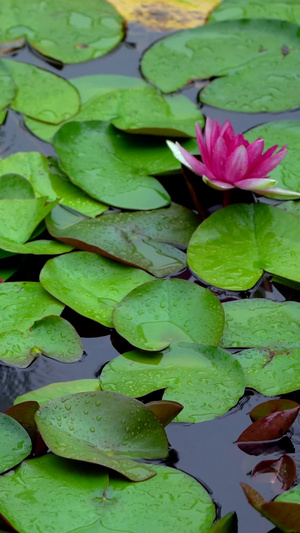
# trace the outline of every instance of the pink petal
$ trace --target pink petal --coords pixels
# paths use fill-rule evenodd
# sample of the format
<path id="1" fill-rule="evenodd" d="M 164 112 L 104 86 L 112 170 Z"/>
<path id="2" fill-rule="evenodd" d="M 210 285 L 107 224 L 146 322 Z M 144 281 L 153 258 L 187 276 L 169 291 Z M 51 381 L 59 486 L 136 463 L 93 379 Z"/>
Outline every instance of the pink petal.
<path id="1" fill-rule="evenodd" d="M 212 169 L 213 173 L 216 177 L 218 179 L 222 181 L 224 177 L 224 172 L 226 160 L 227 160 L 229 155 L 227 146 L 223 137 L 219 137 L 216 142 L 213 153 L 213 164 Z"/>
<path id="2" fill-rule="evenodd" d="M 208 157 L 211 158 L 212 148 L 213 145 L 212 144 L 213 128 L 214 124 L 211 118 L 209 117 L 208 116 L 206 120 L 205 131 L 205 140 L 207 149 Z"/>
<path id="3" fill-rule="evenodd" d="M 265 160 L 264 160 L 260 163 L 253 169 L 248 177 L 254 178 L 262 178 L 264 177 L 270 172 L 283 160 L 287 153 L 287 148 L 283 147 L 274 155 Z"/>
<path id="4" fill-rule="evenodd" d="M 228 120 L 227 119 L 221 127 L 220 132 L 220 136 L 224 136 L 225 133 L 228 129 L 228 133 L 230 137 L 234 136 L 234 131 L 230 121 Z"/>
<path id="5" fill-rule="evenodd" d="M 233 152 L 237 147 L 242 145 L 246 147 L 250 144 L 249 143 L 244 137 L 241 133 L 240 133 L 231 140 L 230 147 L 230 151 Z"/>
<path id="6" fill-rule="evenodd" d="M 200 176 L 206 175 L 206 176 L 214 181 L 215 177 L 211 171 L 202 163 L 194 156 L 181 146 L 178 142 L 174 143 L 171 141 L 167 141 L 168 146 L 172 150 L 173 154 L 180 162 L 186 166 L 196 174 Z"/>
<path id="7" fill-rule="evenodd" d="M 234 186 L 244 190 L 251 190 L 249 191 L 264 189 L 271 187 L 277 183 L 277 181 L 272 179 L 266 178 L 262 179 L 245 179 L 238 182 L 235 182 Z"/>
<path id="8" fill-rule="evenodd" d="M 257 139 L 256 141 L 252 143 L 247 147 L 249 169 L 251 172 L 251 169 L 255 167 L 260 161 L 261 156 L 264 149 L 264 143 L 263 139 Z"/>
<path id="9" fill-rule="evenodd" d="M 226 190 L 233 189 L 234 187 L 232 184 L 224 182 L 217 180 L 210 180 L 204 176 L 202 178 L 204 183 L 212 188 L 216 189 L 217 190 Z"/>
<path id="10" fill-rule="evenodd" d="M 246 148 L 242 145 L 237 147 L 233 153 L 229 157 L 226 163 L 224 177 L 224 181 L 232 183 L 239 181 L 243 178 L 247 171 L 248 167 L 248 156 Z"/>
<path id="11" fill-rule="evenodd" d="M 197 140 L 199 148 L 200 153 L 203 161 L 205 165 L 210 166 L 210 159 L 208 155 L 208 152 L 206 147 L 201 129 L 198 123 L 196 123 L 196 132 Z"/>

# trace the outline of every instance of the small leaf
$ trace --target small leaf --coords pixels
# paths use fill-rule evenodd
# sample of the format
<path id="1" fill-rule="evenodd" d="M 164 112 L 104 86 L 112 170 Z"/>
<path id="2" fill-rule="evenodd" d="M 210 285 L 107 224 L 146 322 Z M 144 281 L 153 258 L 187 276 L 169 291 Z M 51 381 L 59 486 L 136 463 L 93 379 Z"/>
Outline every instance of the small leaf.
<path id="1" fill-rule="evenodd" d="M 213 526 L 210 531 L 210 533 L 237 533 L 238 531 L 238 523 L 237 516 L 236 512 L 231 512 L 226 515 L 222 518 L 215 524 Z"/>
<path id="2" fill-rule="evenodd" d="M 164 400 L 154 401 L 145 404 L 153 413 L 160 422 L 164 428 L 181 412 L 184 407 L 183 405 L 177 402 Z"/>
<path id="3" fill-rule="evenodd" d="M 16 420 L 5 414 L 0 413 L 0 433 L 1 437 L 0 460 L 0 473 L 4 472 L 18 464 L 30 454 L 32 447 L 31 440 L 26 430 Z"/>
<path id="4" fill-rule="evenodd" d="M 298 407 L 300 405 L 296 402 L 288 399 L 272 399 L 274 400 L 269 400 L 258 405 L 253 408 L 249 413 L 250 418 L 254 421 L 261 419 L 272 413 L 277 412 L 285 411 L 289 409 L 293 409 Z"/>
<path id="5" fill-rule="evenodd" d="M 285 454 L 276 460 L 268 460 L 262 461 L 256 465 L 252 471 L 251 476 L 255 476 L 259 474 L 270 473 L 274 473 L 276 478 L 281 482 L 283 490 L 287 490 L 291 488 L 296 480 L 297 474 L 297 468 L 295 463 L 293 459 Z"/>
<path id="6" fill-rule="evenodd" d="M 295 420 L 300 409 L 300 405 L 298 407 L 284 411 L 271 413 L 265 417 L 254 422 L 241 434 L 237 440 L 237 442 L 248 442 L 265 441 L 279 439 L 286 433 Z"/>
<path id="7" fill-rule="evenodd" d="M 14 400 L 14 406 L 24 402 L 37 402 L 41 406 L 50 401 L 69 394 L 74 394 L 80 392 L 91 392 L 100 390 L 100 381 L 97 379 L 80 379 L 82 380 L 77 380 L 58 383 L 53 383 L 44 387 L 28 392 L 21 396 L 19 396 Z"/>

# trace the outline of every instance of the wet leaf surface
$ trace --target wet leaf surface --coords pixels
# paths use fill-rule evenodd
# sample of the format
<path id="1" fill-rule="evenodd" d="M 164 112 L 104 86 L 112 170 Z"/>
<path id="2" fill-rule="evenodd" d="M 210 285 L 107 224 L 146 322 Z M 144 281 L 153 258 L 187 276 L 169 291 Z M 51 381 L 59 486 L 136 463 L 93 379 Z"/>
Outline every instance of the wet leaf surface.
<path id="1" fill-rule="evenodd" d="M 237 442 L 248 442 L 265 441 L 279 439 L 286 433 L 297 417 L 300 407 L 299 405 L 298 407 L 284 411 L 271 413 L 265 417 L 254 422 L 241 434 L 237 440 Z"/>
<path id="2" fill-rule="evenodd" d="M 32 514 L 36 516 L 36 525 L 46 533 L 50 533 L 52 525 L 54 508 L 56 523 L 60 524 L 60 533 L 70 533 L 75 530 L 82 532 L 91 533 L 96 530 L 100 532 L 126 529 L 132 533 L 151 533 L 153 529 L 164 531 L 174 531 L 178 528 L 183 531 L 185 527 L 192 533 L 198 532 L 201 525 L 201 533 L 209 533 L 215 514 L 214 505 L 206 490 L 193 478 L 177 470 L 163 466 L 152 466 L 157 475 L 144 483 L 133 483 L 114 476 L 108 477 L 107 471 L 94 466 L 78 464 L 49 454 L 36 460 L 26 461 L 10 476 L 5 475 L 0 478 L 1 497 L 1 510 L 6 519 L 17 529 L 21 529 L 23 533 L 32 533 Z M 24 489 L 33 502 L 28 507 L 28 500 L 22 497 Z M 25 487 L 19 483 L 21 479 L 25 480 Z"/>
<path id="3" fill-rule="evenodd" d="M 70 381 L 58 383 L 53 383 L 44 387 L 34 390 L 28 392 L 23 395 L 16 398 L 13 405 L 17 405 L 24 402 L 38 402 L 40 406 L 41 406 L 50 401 L 70 394 L 74 394 L 80 392 L 91 392 L 100 390 L 100 383 L 98 379 L 79 379 L 81 380 Z"/>
<path id="4" fill-rule="evenodd" d="M 128 159 L 124 161 L 118 155 L 111 140 L 116 134 L 116 130 L 107 123 L 97 121 L 81 122 L 71 122 L 63 126 L 54 137 L 53 144 L 60 160 L 60 165 L 73 183 L 98 200 L 112 206 L 128 209 L 156 209 L 170 204 L 170 196 L 156 179 L 149 176 L 146 172 L 134 167 Z"/>
<path id="5" fill-rule="evenodd" d="M 188 249 L 188 264 L 195 273 L 207 283 L 230 290 L 246 290 L 255 285 L 262 275 L 264 270 L 295 281 L 300 281 L 299 269 L 300 251 L 299 241 L 297 236 L 300 230 L 300 221 L 292 215 L 272 206 L 264 204 L 235 204 L 216 212 L 201 224 L 192 237 Z"/>
<path id="6" fill-rule="evenodd" d="M 183 269 L 186 265 L 186 254 L 168 243 L 176 245 L 187 246 L 189 239 L 199 223 L 197 216 L 192 211 L 175 204 L 168 208 L 149 212 L 119 213 L 108 214 L 99 218 L 87 219 L 62 210 L 60 207 L 52 211 L 47 220 L 47 229 L 52 236 L 61 241 L 75 246 L 80 249 L 98 253 L 115 260 L 131 265 L 139 267 L 158 277 L 162 277 Z"/>
<path id="7" fill-rule="evenodd" d="M 214 9 L 209 18 L 209 22 L 215 22 L 223 20 L 229 20 L 246 18 L 257 19 L 276 19 L 289 21 L 295 23 L 300 24 L 300 7 L 297 0 L 285 0 L 283 3 L 282 0 L 223 0 L 221 4 Z"/>
<path id="8" fill-rule="evenodd" d="M 177 279 L 159 280 L 146 283 L 135 289 L 125 296 L 115 309 L 112 316 L 113 323 L 118 333 L 135 346 L 144 350 L 157 351 L 168 347 L 171 343 L 182 342 L 192 342 L 206 344 L 217 345 L 224 327 L 224 317 L 223 310 L 218 300 L 212 292 L 199 286 Z"/>
<path id="9" fill-rule="evenodd" d="M 229 353 L 224 350 L 210 346 L 180 343 L 172 345 L 163 353 L 149 353 L 136 350 L 116 358 L 108 363 L 101 372 L 101 387 L 105 390 L 113 390 L 135 397 L 139 397 L 155 390 L 166 388 L 162 399 L 180 402 L 184 407 L 177 417 L 178 422 L 199 422 L 212 419 L 223 414 L 235 405 L 244 391 L 244 375 L 238 363 Z"/>
<path id="10" fill-rule="evenodd" d="M 225 302 L 223 306 L 225 314 L 225 326 L 223 336 L 220 343 L 220 347 L 248 347 L 273 348 L 277 351 L 281 348 L 300 347 L 300 304 L 296 302 L 274 302 L 270 300 L 253 298 L 248 300 L 240 300 L 229 302 Z"/>
<path id="11" fill-rule="evenodd" d="M 287 490 L 291 488 L 294 484 L 297 477 L 297 468 L 295 462 L 291 457 L 287 455 L 282 455 L 279 459 L 275 460 L 268 460 L 262 461 L 256 465 L 252 471 L 251 475 L 252 477 L 256 476 L 260 474 L 271 473 L 275 474 L 274 478 L 279 480 L 282 485 L 282 490 Z"/>
<path id="12" fill-rule="evenodd" d="M 84 392 L 66 396 L 49 402 L 39 409 L 35 417 L 39 430 L 48 447 L 56 454 L 62 457 L 98 464 L 112 469 L 122 474 L 129 479 L 135 481 L 145 480 L 155 475 L 155 471 L 143 464 L 137 462 L 133 459 L 156 459 L 166 457 L 168 453 L 168 444 L 166 435 L 160 423 L 154 414 L 141 402 L 114 392 L 97 391 L 93 392 Z"/>
<path id="13" fill-rule="evenodd" d="M 200 95 L 201 102 L 212 106 L 230 110 L 246 112 L 279 111 L 296 108 L 300 105 L 299 94 L 299 81 L 295 71 L 300 52 L 298 27 L 287 22 L 268 20 L 225 21 L 188 30 L 167 37 L 152 45 L 144 54 L 141 65 L 143 75 L 152 83 L 165 92 L 172 92 L 196 79 L 205 80 L 213 78 L 212 82 L 205 86 Z M 287 56 L 282 54 L 282 47 L 289 48 Z M 290 88 L 288 98 L 285 90 L 287 82 Z"/>
<path id="14" fill-rule="evenodd" d="M 64 0 L 64 5 L 62 9 L 60 0 L 46 0 L 41 4 L 39 0 L 32 0 L 23 4 L 19 2 L 16 7 L 13 0 L 8 0 L 1 6 L 0 15 L 2 22 L 0 41 L 13 41 L 25 37 L 33 48 L 40 53 L 66 63 L 76 63 L 89 60 L 101 56 L 117 46 L 123 35 L 122 18 L 117 12 L 112 5 L 104 0 L 99 0 L 95 3 L 91 0 L 86 1 L 83 9 L 80 0 Z"/>
<path id="15" fill-rule="evenodd" d="M 41 272 L 40 277 L 43 287 L 51 294 L 79 313 L 108 327 L 112 327 L 111 315 L 114 308 L 126 294 L 141 284 L 153 278 L 144 271 L 125 265 L 121 264 L 104 257 L 88 252 L 75 252 L 71 254 L 62 255 L 47 262 Z"/>
<path id="16" fill-rule="evenodd" d="M 15 420 L 6 414 L 0 413 L 0 430 L 1 438 L 0 461 L 0 472 L 2 473 L 18 464 L 30 454 L 32 446 L 30 437 L 23 427 Z"/>
<path id="17" fill-rule="evenodd" d="M 0 237 L 0 249 L 19 254 L 47 255 L 57 255 L 66 253 L 73 250 L 72 246 L 57 241 L 49 240 L 38 240 L 32 241 L 25 243 L 17 243 L 13 241 L 7 239 L 3 237 Z"/>
<path id="18" fill-rule="evenodd" d="M 273 400 L 269 400 L 259 404 L 250 411 L 249 415 L 252 421 L 261 419 L 270 414 L 275 412 L 279 412 L 291 409 L 297 408 L 299 404 L 297 402 L 287 399 L 275 399 Z"/>

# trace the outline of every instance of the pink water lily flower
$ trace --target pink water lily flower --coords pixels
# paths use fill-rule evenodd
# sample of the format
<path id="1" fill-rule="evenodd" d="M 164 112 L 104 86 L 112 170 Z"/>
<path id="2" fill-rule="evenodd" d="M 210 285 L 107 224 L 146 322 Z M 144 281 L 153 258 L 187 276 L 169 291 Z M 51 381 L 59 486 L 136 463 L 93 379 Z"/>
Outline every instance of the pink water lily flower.
<path id="1" fill-rule="evenodd" d="M 268 196 L 287 196 L 291 198 L 300 198 L 300 193 L 274 187 L 277 181 L 267 176 L 283 159 L 287 153 L 286 145 L 277 151 L 278 145 L 271 147 L 264 153 L 264 141 L 260 138 L 250 144 L 242 134 L 235 135 L 232 125 L 228 119 L 221 127 L 217 120 L 213 121 L 207 117 L 205 129 L 205 140 L 198 122 L 196 126 L 196 134 L 202 162 L 176 142 L 166 141 L 169 147 L 177 159 L 196 174 L 202 176 L 203 181 L 208 185 L 216 189 L 225 191 L 234 188 L 244 189 Z"/>

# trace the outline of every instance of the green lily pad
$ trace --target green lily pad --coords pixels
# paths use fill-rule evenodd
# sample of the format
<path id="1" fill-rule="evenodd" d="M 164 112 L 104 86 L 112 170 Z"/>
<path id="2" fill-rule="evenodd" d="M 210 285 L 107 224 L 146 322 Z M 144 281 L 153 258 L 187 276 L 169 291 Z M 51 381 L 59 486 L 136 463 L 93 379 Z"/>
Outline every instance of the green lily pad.
<path id="1" fill-rule="evenodd" d="M 70 533 L 75 530 L 87 533 L 127 530 L 133 533 L 160 531 L 170 532 L 187 530 L 192 533 L 208 533 L 215 516 L 214 504 L 204 487 L 195 479 L 180 471 L 163 466 L 152 466 L 157 475 L 144 483 L 133 483 L 119 478 L 108 476 L 108 471 L 64 460 L 49 453 L 41 458 L 23 462 L 11 475 L 5 475 L 0 478 L 0 490 L 1 511 L 5 517 L 15 528 L 23 533 L 32 533 L 32 518 L 43 533 L 49 533 L 53 527 L 53 508 L 61 533 Z M 31 505 L 27 504 L 31 496 Z"/>
<path id="2" fill-rule="evenodd" d="M 6 59 L 2 61 L 11 75 L 17 89 L 15 98 L 10 105 L 11 108 L 33 118 L 50 123 L 57 124 L 68 119 L 78 111 L 80 104 L 79 96 L 76 90 L 70 82 L 50 72 L 28 64 Z"/>
<path id="3" fill-rule="evenodd" d="M 17 330 L 18 324 L 15 324 L 15 329 L 1 333 L 0 336 L 0 360 L 7 364 L 21 368 L 25 368 L 29 366 L 35 358 L 42 354 L 59 361 L 66 363 L 72 363 L 77 361 L 82 357 L 83 349 L 80 338 L 71 324 L 60 317 L 56 316 L 48 316 L 32 324 L 31 328 L 25 331 Z"/>
<path id="4" fill-rule="evenodd" d="M 288 144 L 288 152 L 281 164 L 274 169 L 270 174 L 271 178 L 277 180 L 279 187 L 289 190 L 300 192 L 300 185 L 298 169 L 300 164 L 300 121 L 294 120 L 288 120 L 284 121 L 278 121 L 265 124 L 254 128 L 250 130 L 245 134 L 245 138 L 250 142 L 252 142 L 259 138 L 264 138 L 266 148 L 276 145 Z M 285 204 L 283 204 L 282 208 L 286 209 Z M 281 198 L 280 195 L 276 197 Z"/>
<path id="5" fill-rule="evenodd" d="M 26 178 L 21 175 L 13 173 L 6 174 L 0 175 L 0 200 L 9 198 L 26 199 L 34 198 L 35 194 L 32 186 L 30 182 Z"/>
<path id="6" fill-rule="evenodd" d="M 96 216 L 105 211 L 108 207 L 92 198 L 79 188 L 73 185 L 65 174 L 59 168 L 55 159 L 51 157 L 48 161 L 45 156 L 37 152 L 18 152 L 4 159 L 0 159 L 0 174 L 15 173 L 20 174 L 26 178 L 30 183 L 37 197 L 42 197 L 47 196 L 51 202 L 59 198 L 59 203 L 78 211 L 88 216 Z"/>
<path id="7" fill-rule="evenodd" d="M 165 92 L 172 92 L 182 87 L 194 79 L 214 79 L 200 92 L 200 101 L 205 104 L 230 110 L 247 112 L 282 111 L 299 107 L 300 103 L 299 91 L 300 85 L 296 69 L 300 59 L 300 38 L 297 26 L 287 22 L 268 20 L 242 20 L 221 22 L 183 31 L 160 40 L 147 50 L 143 57 L 141 66 L 144 76 L 152 83 Z M 288 95 L 286 89 L 287 83 L 289 87 Z"/>
<path id="8" fill-rule="evenodd" d="M 103 55 L 116 47 L 123 37 L 123 20 L 111 4 L 103 0 L 87 0 L 84 4 L 79 0 L 64 0 L 63 8 L 60 0 L 46 0 L 42 3 L 38 0 L 17 4 L 17 10 L 13 0 L 8 0 L 1 5 L 0 14 L 2 25 L 0 36 L 0 42 L 15 41 L 21 38 L 26 38 L 30 45 L 40 53 L 66 63 L 75 63 L 89 60 Z"/>
<path id="9" fill-rule="evenodd" d="M 6 108 L 10 105 L 14 98 L 16 89 L 15 84 L 11 76 L 9 71 L 6 67 L 4 63 L 0 61 L 0 85 L 1 89 L 0 94 L 0 104 L 1 118 L 0 123 L 2 124 L 4 122 L 6 115 Z"/>
<path id="10" fill-rule="evenodd" d="M 288 21 L 295 23 L 300 24 L 300 6 L 298 0 L 273 0 L 223 0 L 221 4 L 214 9 L 209 18 L 209 22 L 216 22 L 224 20 L 230 20 L 246 18 L 249 19 L 276 19 Z"/>
<path id="11" fill-rule="evenodd" d="M 142 79 L 124 76 L 108 75 L 93 75 L 71 79 L 71 83 L 77 88 L 82 105 L 74 120 L 79 121 L 95 120 L 110 121 L 118 128 L 133 133 L 144 133 L 142 134 L 184 137 L 195 137 L 195 122 L 199 120 L 200 126 L 204 125 L 203 117 L 199 110 L 189 99 L 182 95 L 164 96 L 156 89 L 147 85 Z M 60 126 L 49 125 L 26 117 L 25 124 L 33 133 L 44 140 L 49 142 Z"/>
<path id="12" fill-rule="evenodd" d="M 59 242 L 51 240 L 38 240 L 32 241 L 25 243 L 17 243 L 8 239 L 0 237 L 0 249 L 19 254 L 47 255 L 57 255 L 65 253 L 74 250 L 72 246 Z"/>
<path id="13" fill-rule="evenodd" d="M 279 303 L 264 299 L 250 299 L 223 303 L 223 307 L 225 314 L 225 326 L 222 338 L 220 342 L 220 347 L 248 347 L 271 348 L 279 349 L 284 348 L 296 347 L 300 348 L 300 304 L 295 302 L 283 302 Z"/>
<path id="14" fill-rule="evenodd" d="M 236 512 L 232 512 L 227 514 L 222 518 L 211 528 L 210 533 L 237 533 L 238 531 L 238 525 L 237 516 Z"/>
<path id="15" fill-rule="evenodd" d="M 47 219 L 47 228 L 50 234 L 60 241 L 74 245 L 79 249 L 88 250 L 101 254 L 121 262 L 139 267 L 158 277 L 163 277 L 185 268 L 186 264 L 186 253 L 167 243 L 173 243 L 174 245 L 187 246 L 189 239 L 199 223 L 197 216 L 190 210 L 175 204 L 167 208 L 148 212 L 120 213 L 108 214 L 96 219 L 87 219 L 64 210 L 58 205 Z"/>
<path id="16" fill-rule="evenodd" d="M 239 352 L 236 356 L 242 367 L 245 373 L 246 381 L 246 386 L 250 387 L 267 396 L 274 396 L 288 393 L 300 389 L 300 348 L 272 349 L 258 349 L 254 348 Z"/>
<path id="17" fill-rule="evenodd" d="M 112 328 L 111 314 L 114 308 L 126 294 L 141 284 L 152 279 L 150 275 L 143 271 L 126 265 L 121 264 L 104 257 L 88 252 L 76 252 L 71 254 L 63 255 L 49 260 L 42 269 L 40 276 L 41 283 L 48 292 L 79 313 Z"/>
<path id="18" fill-rule="evenodd" d="M 107 123 L 94 121 L 80 123 L 72 122 L 66 124 L 58 131 L 54 138 L 53 143 L 60 160 L 60 166 L 67 174 L 73 183 L 98 200 L 107 204 L 127 209 L 154 209 L 168 205 L 170 201 L 169 195 L 158 181 L 132 165 L 129 159 L 125 161 L 120 158 L 111 141 L 111 136 L 116 136 L 116 130 Z"/>
<path id="19" fill-rule="evenodd" d="M 179 414 L 176 420 L 180 422 L 200 422 L 213 419 L 225 413 L 238 402 L 239 398 L 243 395 L 245 386 L 245 379 L 243 371 L 237 360 L 226 351 L 216 347 L 193 344 L 181 343 L 171 346 L 163 353 L 157 353 L 151 354 L 136 350 L 117 357 L 111 361 L 103 368 L 100 379 L 101 389 L 118 391 L 131 396 L 142 396 L 156 390 L 166 388 L 162 399 L 177 401 L 185 406 Z"/>
<path id="20" fill-rule="evenodd" d="M 135 481 L 145 480 L 155 475 L 155 471 L 143 464 L 138 463 L 133 459 L 156 459 L 166 457 L 168 453 L 168 442 L 164 429 L 154 414 L 141 402 L 114 392 L 96 391 L 68 395 L 51 401 L 40 408 L 35 416 L 36 423 L 44 441 L 53 452 L 62 457 L 99 464 L 112 469 L 122 474 L 129 479 Z"/>
<path id="21" fill-rule="evenodd" d="M 0 413 L 0 431 L 1 439 L 0 462 L 0 473 L 10 469 L 17 465 L 31 453 L 32 446 L 30 437 L 24 428 L 15 420 L 6 414 Z"/>
<path id="22" fill-rule="evenodd" d="M 189 266 L 195 273 L 207 283 L 230 290 L 246 290 L 255 285 L 262 275 L 264 270 L 273 274 L 296 281 L 300 281 L 299 263 L 300 257 L 300 245 L 298 237 L 300 230 L 300 221 L 294 216 L 277 208 L 264 204 L 235 204 L 218 211 L 202 223 L 193 235 L 190 241 L 187 253 Z"/>
<path id="23" fill-rule="evenodd" d="M 64 382 L 54 383 L 26 393 L 22 395 L 17 397 L 14 402 L 14 405 L 29 401 L 34 401 L 38 402 L 41 406 L 47 403 L 51 400 L 59 398 L 59 397 L 80 392 L 89 392 L 96 391 L 100 390 L 100 383 L 99 379 L 83 379 L 77 380 Z"/>
<path id="24" fill-rule="evenodd" d="M 182 342 L 192 342 L 206 344 L 217 345 L 223 332 L 224 322 L 224 315 L 222 307 L 216 296 L 210 291 L 199 286 L 179 279 L 150 281 L 131 291 L 120 303 L 113 312 L 113 324 L 117 331 L 133 345 L 145 350 L 158 351 L 167 348 L 171 343 Z"/>

